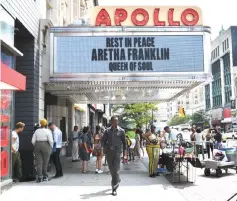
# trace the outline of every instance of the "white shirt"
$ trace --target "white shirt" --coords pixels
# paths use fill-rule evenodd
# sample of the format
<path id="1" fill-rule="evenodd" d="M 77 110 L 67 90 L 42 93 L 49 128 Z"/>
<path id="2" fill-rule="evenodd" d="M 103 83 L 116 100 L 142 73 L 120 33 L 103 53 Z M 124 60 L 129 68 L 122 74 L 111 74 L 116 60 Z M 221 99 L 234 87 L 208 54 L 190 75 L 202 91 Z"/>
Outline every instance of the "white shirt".
<path id="1" fill-rule="evenodd" d="M 12 142 L 13 149 L 14 148 L 17 152 L 19 149 L 19 137 L 16 131 L 14 131 L 16 130 L 12 131 L 12 138 L 16 139 L 15 140 L 15 142 Z"/>
<path id="2" fill-rule="evenodd" d="M 33 135 L 32 139 L 32 143 L 34 146 L 37 141 L 40 142 L 45 142 L 43 141 L 47 142 L 47 140 L 52 148 L 53 148 L 53 138 L 52 133 L 49 129 L 45 128 L 40 128 L 36 130 Z"/>
<path id="3" fill-rule="evenodd" d="M 196 143 L 198 145 L 202 145 L 202 133 L 195 133 Z"/>
<path id="4" fill-rule="evenodd" d="M 131 139 L 130 138 L 131 142 L 130 148 L 133 149 L 135 147 L 136 141 L 135 139 Z"/>
<path id="5" fill-rule="evenodd" d="M 56 144 L 56 148 L 62 148 L 62 134 L 61 130 L 57 127 L 56 127 L 53 132 L 54 140 L 54 141 Z"/>
<path id="6" fill-rule="evenodd" d="M 177 140 L 177 136 L 178 132 L 176 129 L 170 129 L 170 132 L 168 136 L 169 140 L 173 141 Z"/>

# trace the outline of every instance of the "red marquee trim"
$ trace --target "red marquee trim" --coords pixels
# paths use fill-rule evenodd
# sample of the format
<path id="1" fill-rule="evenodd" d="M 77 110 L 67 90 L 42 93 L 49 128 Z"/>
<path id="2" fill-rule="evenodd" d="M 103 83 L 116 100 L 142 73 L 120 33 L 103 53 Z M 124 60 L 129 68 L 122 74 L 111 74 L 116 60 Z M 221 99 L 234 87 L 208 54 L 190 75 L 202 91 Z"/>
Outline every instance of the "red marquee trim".
<path id="1" fill-rule="evenodd" d="M 12 86 L 16 88 L 18 89 L 16 90 L 26 90 L 26 77 L 19 73 L 13 69 L 2 63 L 0 65 L 0 82 L 2 82 Z"/>

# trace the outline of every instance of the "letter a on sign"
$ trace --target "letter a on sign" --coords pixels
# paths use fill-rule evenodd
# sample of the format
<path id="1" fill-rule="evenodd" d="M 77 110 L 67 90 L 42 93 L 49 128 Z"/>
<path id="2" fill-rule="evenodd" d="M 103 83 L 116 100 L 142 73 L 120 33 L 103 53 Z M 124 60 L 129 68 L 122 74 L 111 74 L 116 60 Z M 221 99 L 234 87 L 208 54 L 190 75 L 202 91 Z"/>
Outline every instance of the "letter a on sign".
<path id="1" fill-rule="evenodd" d="M 105 9 L 101 9 L 101 10 L 98 14 L 96 20 L 96 26 L 106 25 L 107 26 L 111 26 L 111 21 L 110 17 L 108 13 Z"/>

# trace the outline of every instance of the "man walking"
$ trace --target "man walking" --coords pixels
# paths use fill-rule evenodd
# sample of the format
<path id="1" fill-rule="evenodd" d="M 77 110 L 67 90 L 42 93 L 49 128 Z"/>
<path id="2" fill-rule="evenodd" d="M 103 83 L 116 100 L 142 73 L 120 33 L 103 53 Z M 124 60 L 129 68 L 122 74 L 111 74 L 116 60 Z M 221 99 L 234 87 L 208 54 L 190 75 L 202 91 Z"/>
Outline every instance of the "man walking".
<path id="1" fill-rule="evenodd" d="M 52 132 L 54 141 L 54 148 L 55 148 L 52 155 L 52 159 L 56 169 L 56 173 L 54 177 L 52 178 L 58 178 L 63 176 L 62 166 L 60 160 L 60 154 L 62 146 L 62 133 L 60 129 L 54 124 L 56 123 L 50 122 L 48 126 Z"/>
<path id="2" fill-rule="evenodd" d="M 15 129 L 16 130 L 12 131 L 12 148 L 11 146 L 12 154 L 12 170 L 13 180 L 14 182 L 18 182 L 21 178 L 22 176 L 21 163 L 22 165 L 19 150 L 19 138 L 18 134 L 24 130 L 25 124 L 21 122 L 18 122 L 16 125 Z"/>
<path id="3" fill-rule="evenodd" d="M 78 130 L 78 126 L 74 126 L 74 130 L 72 132 L 72 138 L 71 136 L 72 140 L 72 162 L 77 162 L 79 161 L 78 156 L 78 149 L 79 137 Z"/>
<path id="4" fill-rule="evenodd" d="M 106 145 L 106 152 L 107 160 L 110 172 L 112 179 L 111 183 L 112 187 L 112 195 L 116 196 L 117 194 L 117 190 L 121 181 L 119 174 L 121 158 L 121 154 L 123 151 L 123 158 L 127 160 L 127 148 L 126 141 L 125 132 L 122 128 L 118 126 L 118 118 L 114 116 L 111 118 L 111 122 L 112 126 L 110 128 L 106 129 L 102 138 L 102 146 L 105 148 Z"/>

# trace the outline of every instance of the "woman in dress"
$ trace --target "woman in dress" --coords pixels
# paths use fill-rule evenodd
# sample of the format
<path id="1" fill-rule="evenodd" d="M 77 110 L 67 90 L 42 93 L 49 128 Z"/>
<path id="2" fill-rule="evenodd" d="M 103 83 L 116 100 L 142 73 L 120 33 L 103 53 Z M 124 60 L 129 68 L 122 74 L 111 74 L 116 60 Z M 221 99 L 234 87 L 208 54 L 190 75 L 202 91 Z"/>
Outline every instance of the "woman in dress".
<path id="1" fill-rule="evenodd" d="M 136 139 L 134 151 L 135 151 L 135 156 L 137 156 L 140 160 L 141 158 L 141 149 L 140 151 L 141 147 L 140 144 L 141 146 L 140 142 L 141 140 L 140 135 L 138 131 L 139 130 L 136 130 L 136 134 L 135 141 Z"/>
<path id="2" fill-rule="evenodd" d="M 93 151 L 93 155 L 97 157 L 96 164 L 96 169 L 95 173 L 96 173 L 100 174 L 104 172 L 101 169 L 102 165 L 102 161 L 103 153 L 101 143 L 102 134 L 101 132 L 101 128 L 98 124 L 98 126 L 96 126 L 96 131 L 94 135 Z"/>
<path id="3" fill-rule="evenodd" d="M 87 163 L 90 159 L 90 146 L 91 142 L 88 136 L 88 127 L 84 127 L 83 130 L 83 135 L 81 137 L 81 142 L 79 152 L 80 152 L 80 156 L 82 163 L 82 173 L 87 173 Z"/>

